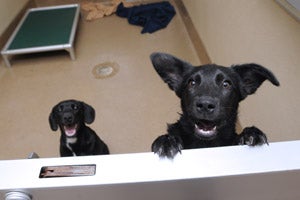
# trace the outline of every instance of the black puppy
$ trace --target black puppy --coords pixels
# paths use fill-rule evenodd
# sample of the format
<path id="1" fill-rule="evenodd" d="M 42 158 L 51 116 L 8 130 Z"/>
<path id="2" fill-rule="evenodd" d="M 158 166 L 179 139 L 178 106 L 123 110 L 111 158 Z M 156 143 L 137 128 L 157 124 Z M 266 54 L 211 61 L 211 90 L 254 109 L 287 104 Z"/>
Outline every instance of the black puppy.
<path id="1" fill-rule="evenodd" d="M 94 121 L 95 117 L 95 110 L 89 105 L 83 102 L 75 100 L 66 100 L 61 102 L 54 106 L 50 114 L 49 119 L 50 126 L 53 131 L 56 131 L 59 127 L 61 132 L 60 145 L 60 154 L 62 157 L 71 156 L 80 156 L 93 155 L 110 154 L 107 146 L 97 135 L 92 129 L 85 125 L 85 123 L 90 124 Z"/>
<path id="2" fill-rule="evenodd" d="M 153 53 L 151 56 L 152 63 L 156 71 L 181 100 L 182 113 L 180 118 L 176 123 L 168 125 L 168 134 L 160 136 L 152 143 L 152 151 L 156 153 L 161 157 L 173 158 L 179 152 L 183 149 L 201 148 L 245 144 L 252 146 L 259 145 L 267 143 L 267 136 L 256 127 L 249 127 L 244 129 L 240 135 L 236 133 L 235 127 L 239 102 L 247 97 L 247 95 L 253 94 L 262 83 L 267 79 L 274 85 L 279 86 L 279 82 L 271 72 L 262 66 L 255 64 L 246 64 L 229 67 L 220 66 L 213 64 L 196 67 L 171 55 L 163 53 Z"/>

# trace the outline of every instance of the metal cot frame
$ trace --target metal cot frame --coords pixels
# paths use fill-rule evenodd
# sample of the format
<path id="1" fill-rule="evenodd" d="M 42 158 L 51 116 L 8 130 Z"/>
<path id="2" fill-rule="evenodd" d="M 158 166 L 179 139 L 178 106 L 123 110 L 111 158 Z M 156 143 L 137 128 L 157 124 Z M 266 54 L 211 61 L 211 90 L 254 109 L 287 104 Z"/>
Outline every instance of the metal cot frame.
<path id="1" fill-rule="evenodd" d="M 33 53 L 51 51 L 60 50 L 64 50 L 68 51 L 72 60 L 76 59 L 75 58 L 74 48 L 73 45 L 77 26 L 80 13 L 80 4 L 70 4 L 68 5 L 55 6 L 36 8 L 28 9 L 27 11 L 9 39 L 1 52 L 3 58 L 6 65 L 9 67 L 11 66 L 10 60 L 10 56 L 21 54 Z"/>

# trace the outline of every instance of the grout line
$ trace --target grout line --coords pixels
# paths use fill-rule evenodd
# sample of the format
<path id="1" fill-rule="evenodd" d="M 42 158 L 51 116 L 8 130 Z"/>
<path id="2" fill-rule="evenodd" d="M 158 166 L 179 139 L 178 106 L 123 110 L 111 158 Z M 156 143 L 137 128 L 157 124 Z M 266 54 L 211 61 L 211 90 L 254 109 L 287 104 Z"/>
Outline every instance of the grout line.
<path id="1" fill-rule="evenodd" d="M 212 63 L 210 58 L 202 41 L 191 19 L 186 8 L 183 3 L 182 0 L 174 0 L 175 3 L 181 16 L 182 16 L 183 21 L 193 45 L 199 58 L 201 63 L 204 64 L 208 64 Z"/>

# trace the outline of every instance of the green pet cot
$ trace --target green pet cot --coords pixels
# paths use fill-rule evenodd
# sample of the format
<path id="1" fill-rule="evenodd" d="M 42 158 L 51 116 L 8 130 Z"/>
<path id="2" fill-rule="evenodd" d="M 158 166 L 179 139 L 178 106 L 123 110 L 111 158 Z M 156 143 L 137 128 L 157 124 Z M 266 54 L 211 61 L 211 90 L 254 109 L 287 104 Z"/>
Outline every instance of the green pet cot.
<path id="1" fill-rule="evenodd" d="M 73 45 L 77 26 L 80 13 L 80 8 L 79 4 L 73 4 L 69 5 L 64 5 L 58 6 L 44 7 L 29 9 L 24 16 L 9 39 L 1 52 L 4 61 L 7 66 L 11 66 L 10 57 L 14 55 L 21 54 L 33 53 L 50 51 L 61 50 L 65 50 L 69 52 L 72 60 L 76 59 L 75 58 L 74 49 Z"/>

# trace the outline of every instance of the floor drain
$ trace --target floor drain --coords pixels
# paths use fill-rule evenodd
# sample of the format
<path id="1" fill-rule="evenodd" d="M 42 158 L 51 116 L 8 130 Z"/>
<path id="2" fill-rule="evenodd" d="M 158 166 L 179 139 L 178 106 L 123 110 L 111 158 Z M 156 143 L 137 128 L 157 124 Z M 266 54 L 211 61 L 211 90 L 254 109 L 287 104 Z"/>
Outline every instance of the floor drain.
<path id="1" fill-rule="evenodd" d="M 95 66 L 93 69 L 93 73 L 96 79 L 97 78 L 107 78 L 112 76 L 116 74 L 119 68 L 118 64 L 113 62 L 106 62 Z"/>

